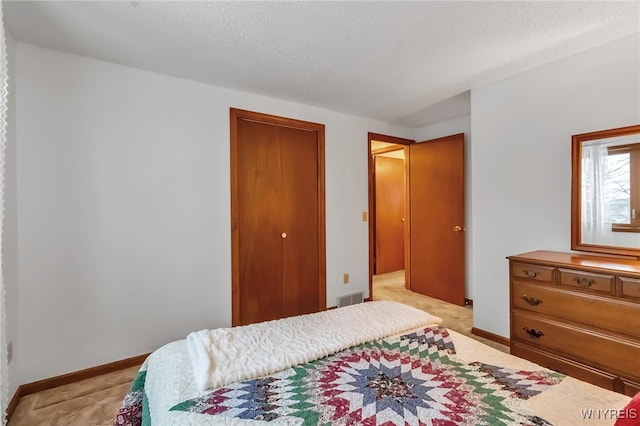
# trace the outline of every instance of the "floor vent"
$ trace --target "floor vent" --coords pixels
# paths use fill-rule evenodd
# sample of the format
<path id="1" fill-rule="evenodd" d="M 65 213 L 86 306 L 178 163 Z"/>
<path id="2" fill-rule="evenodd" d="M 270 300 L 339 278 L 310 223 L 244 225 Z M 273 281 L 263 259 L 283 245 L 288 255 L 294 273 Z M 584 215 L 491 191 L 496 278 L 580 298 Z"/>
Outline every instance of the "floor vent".
<path id="1" fill-rule="evenodd" d="M 337 307 L 342 307 L 355 304 L 362 303 L 363 301 L 363 293 L 361 292 L 356 292 L 358 293 L 346 294 L 348 295 L 339 296 L 337 299 Z"/>

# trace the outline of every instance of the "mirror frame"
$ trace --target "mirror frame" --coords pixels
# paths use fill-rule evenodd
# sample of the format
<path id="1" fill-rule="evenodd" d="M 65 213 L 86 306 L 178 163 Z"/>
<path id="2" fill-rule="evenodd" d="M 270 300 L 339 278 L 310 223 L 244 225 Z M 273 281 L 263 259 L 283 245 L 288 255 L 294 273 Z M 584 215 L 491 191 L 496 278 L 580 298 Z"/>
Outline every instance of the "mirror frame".
<path id="1" fill-rule="evenodd" d="M 616 255 L 631 256 L 640 259 L 640 247 L 634 248 L 605 245 L 590 244 L 582 243 L 581 226 L 581 205 L 582 143 L 587 141 L 638 134 L 640 137 L 640 125 L 634 125 L 625 127 L 572 135 L 572 180 L 571 211 L 571 250 L 601 253 Z"/>

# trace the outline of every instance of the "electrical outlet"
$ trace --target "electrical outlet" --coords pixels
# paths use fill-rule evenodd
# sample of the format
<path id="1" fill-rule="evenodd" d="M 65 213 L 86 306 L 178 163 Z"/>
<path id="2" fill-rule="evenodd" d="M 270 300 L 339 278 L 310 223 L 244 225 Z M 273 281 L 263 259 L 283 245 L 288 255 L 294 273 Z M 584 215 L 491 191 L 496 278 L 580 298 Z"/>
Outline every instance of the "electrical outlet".
<path id="1" fill-rule="evenodd" d="M 366 212 L 362 212 L 362 220 L 363 222 L 367 222 L 368 220 L 368 212 L 364 211 Z"/>
<path id="2" fill-rule="evenodd" d="M 348 284 L 349 282 L 349 274 L 347 273 L 346 272 L 343 276 L 343 282 L 344 284 Z"/>
<path id="3" fill-rule="evenodd" d="M 10 363 L 12 359 L 13 355 L 13 343 L 12 341 L 8 343 L 7 348 L 7 363 Z"/>

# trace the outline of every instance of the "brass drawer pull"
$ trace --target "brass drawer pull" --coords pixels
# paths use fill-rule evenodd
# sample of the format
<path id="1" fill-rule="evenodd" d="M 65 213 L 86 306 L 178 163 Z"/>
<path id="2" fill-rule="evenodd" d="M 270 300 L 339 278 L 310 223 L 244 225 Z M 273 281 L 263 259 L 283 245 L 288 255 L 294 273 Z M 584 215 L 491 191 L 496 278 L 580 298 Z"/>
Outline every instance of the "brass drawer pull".
<path id="1" fill-rule="evenodd" d="M 591 279 L 575 277 L 574 279 L 578 284 L 579 285 L 584 288 L 588 288 L 595 284 L 597 282 L 593 279 Z"/>
<path id="2" fill-rule="evenodd" d="M 528 277 L 532 278 L 536 278 L 538 275 L 539 274 L 535 271 L 530 271 L 525 269 L 524 271 L 523 269 L 524 274 Z"/>
<path id="3" fill-rule="evenodd" d="M 542 301 L 541 299 L 529 296 L 525 294 L 525 295 L 522 296 L 522 299 L 526 301 L 529 305 L 534 306 L 536 306 L 543 302 Z"/>
<path id="4" fill-rule="evenodd" d="M 541 337 L 545 335 L 544 334 L 542 331 L 533 329 L 534 328 L 530 329 L 529 328 L 525 326 L 524 328 L 523 326 L 523 330 L 533 338 L 537 338 L 536 339 Z"/>

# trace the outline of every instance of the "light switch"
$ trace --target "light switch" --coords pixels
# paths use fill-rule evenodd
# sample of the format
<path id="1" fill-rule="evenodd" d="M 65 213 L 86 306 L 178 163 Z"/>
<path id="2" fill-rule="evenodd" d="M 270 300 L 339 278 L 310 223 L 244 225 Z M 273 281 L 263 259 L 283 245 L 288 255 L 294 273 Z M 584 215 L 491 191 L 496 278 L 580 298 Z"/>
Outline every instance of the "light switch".
<path id="1" fill-rule="evenodd" d="M 347 273 L 346 272 L 343 276 L 343 282 L 344 284 L 348 284 L 349 282 L 349 274 Z"/>

